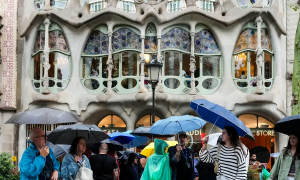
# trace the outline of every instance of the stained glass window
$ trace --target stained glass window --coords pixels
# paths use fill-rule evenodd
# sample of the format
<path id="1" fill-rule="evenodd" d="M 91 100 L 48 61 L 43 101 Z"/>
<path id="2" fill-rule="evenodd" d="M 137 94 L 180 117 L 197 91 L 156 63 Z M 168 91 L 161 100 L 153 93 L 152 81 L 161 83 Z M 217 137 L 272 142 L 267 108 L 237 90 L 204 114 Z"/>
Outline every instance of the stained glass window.
<path id="1" fill-rule="evenodd" d="M 65 52 L 69 52 L 69 49 L 67 43 L 63 34 L 60 30 L 54 30 L 49 32 L 49 46 L 50 50 L 59 50 Z M 45 31 L 43 30 L 39 30 L 37 34 L 35 43 L 34 48 L 34 52 L 36 52 L 40 50 L 43 50 L 45 45 Z"/>
<path id="2" fill-rule="evenodd" d="M 170 30 L 163 35 L 161 37 L 161 50 L 163 50 L 173 48 L 178 49 L 189 52 L 191 51 L 191 42 L 190 33 L 187 31 L 181 28 L 175 27 Z"/>
<path id="3" fill-rule="evenodd" d="M 113 51 L 119 51 L 125 49 L 134 49 L 141 50 L 141 40 L 140 35 L 128 28 L 121 28 L 119 29 L 113 33 Z"/>
<path id="4" fill-rule="evenodd" d="M 240 35 L 239 37 L 235 48 L 235 52 L 241 51 L 248 48 L 249 49 L 257 49 L 257 30 L 255 29 L 245 29 Z M 261 45 L 262 49 L 272 50 L 272 47 L 270 37 L 267 31 L 267 29 L 261 29 Z"/>
<path id="5" fill-rule="evenodd" d="M 108 54 L 108 49 L 109 39 L 107 34 L 105 34 L 98 30 L 96 30 L 92 32 L 84 48 L 84 53 L 87 54 Z"/>
<path id="6" fill-rule="evenodd" d="M 150 52 L 157 51 L 157 37 L 155 36 L 146 36 L 145 39 L 145 43 L 144 41 L 145 46 L 144 50 L 146 51 L 144 52 Z"/>
<path id="7" fill-rule="evenodd" d="M 58 50 L 66 52 L 70 51 L 69 50 L 67 43 L 63 34 L 60 30 L 54 30 L 49 32 L 49 46 L 50 50 Z"/>
<path id="8" fill-rule="evenodd" d="M 195 53 L 213 54 L 217 54 L 220 53 L 220 50 L 216 41 L 213 35 L 209 30 L 205 29 L 195 34 Z"/>
<path id="9" fill-rule="evenodd" d="M 39 30 L 37 33 L 37 34 L 34 46 L 34 52 L 36 52 L 40 50 L 43 50 L 44 49 L 45 41 L 45 31 L 43 30 Z"/>

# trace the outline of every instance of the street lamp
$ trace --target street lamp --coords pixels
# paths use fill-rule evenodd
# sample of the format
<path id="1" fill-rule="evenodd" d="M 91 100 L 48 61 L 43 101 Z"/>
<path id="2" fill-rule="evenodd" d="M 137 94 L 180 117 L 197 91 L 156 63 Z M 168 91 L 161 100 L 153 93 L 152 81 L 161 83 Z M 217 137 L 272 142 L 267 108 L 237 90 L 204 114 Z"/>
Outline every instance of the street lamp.
<path id="1" fill-rule="evenodd" d="M 155 88 L 159 80 L 159 74 L 163 65 L 157 61 L 157 59 L 156 59 L 154 60 L 153 60 L 149 63 L 146 64 L 146 66 L 148 70 L 149 81 L 147 81 L 151 84 L 152 88 L 153 95 L 152 100 L 152 124 L 156 123 L 155 122 Z"/>

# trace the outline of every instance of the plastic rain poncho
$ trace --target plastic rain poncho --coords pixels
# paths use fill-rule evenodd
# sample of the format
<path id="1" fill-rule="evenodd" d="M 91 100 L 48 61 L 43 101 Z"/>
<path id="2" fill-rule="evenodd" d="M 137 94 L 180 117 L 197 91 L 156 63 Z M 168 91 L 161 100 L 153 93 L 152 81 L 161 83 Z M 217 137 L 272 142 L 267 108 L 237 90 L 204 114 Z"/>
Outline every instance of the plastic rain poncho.
<path id="1" fill-rule="evenodd" d="M 141 180 L 171 180 L 171 169 L 169 165 L 169 156 L 167 152 L 166 154 L 165 147 L 169 146 L 168 145 L 164 140 L 159 139 L 155 139 L 154 144 L 155 149 L 155 153 L 149 157 L 148 156 L 147 162 L 142 175 Z"/>

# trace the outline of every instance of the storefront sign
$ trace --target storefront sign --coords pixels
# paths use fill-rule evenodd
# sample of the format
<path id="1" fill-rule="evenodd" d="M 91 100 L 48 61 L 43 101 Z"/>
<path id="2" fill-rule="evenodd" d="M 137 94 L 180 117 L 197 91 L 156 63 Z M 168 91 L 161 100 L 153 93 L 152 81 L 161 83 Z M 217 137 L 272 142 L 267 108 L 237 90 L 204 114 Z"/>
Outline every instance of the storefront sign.
<path id="1" fill-rule="evenodd" d="M 253 135 L 258 136 L 275 136 L 275 133 L 273 129 L 264 129 L 254 128 L 256 129 L 251 129 L 251 130 L 253 134 Z"/>
<path id="2" fill-rule="evenodd" d="M 100 129 L 104 131 L 103 132 L 107 133 L 105 134 L 110 134 L 116 132 L 125 132 L 126 130 L 126 128 L 102 128 Z"/>
<path id="3" fill-rule="evenodd" d="M 201 135 L 201 129 L 197 130 L 194 130 L 186 133 L 189 135 L 193 136 L 197 136 Z"/>

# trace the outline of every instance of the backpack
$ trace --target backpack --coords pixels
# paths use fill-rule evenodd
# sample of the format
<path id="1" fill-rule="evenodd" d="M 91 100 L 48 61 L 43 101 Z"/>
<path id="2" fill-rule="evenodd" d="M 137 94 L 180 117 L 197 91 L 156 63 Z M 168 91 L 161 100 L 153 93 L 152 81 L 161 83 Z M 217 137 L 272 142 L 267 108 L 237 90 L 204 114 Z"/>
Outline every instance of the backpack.
<path id="1" fill-rule="evenodd" d="M 86 167 L 86 164 L 85 159 L 82 163 L 78 163 L 79 169 L 77 172 L 75 180 L 93 180 L 93 171 Z"/>

